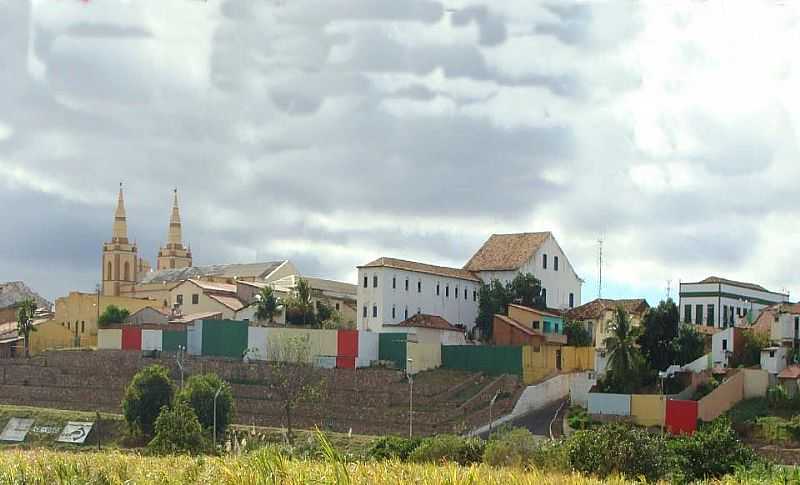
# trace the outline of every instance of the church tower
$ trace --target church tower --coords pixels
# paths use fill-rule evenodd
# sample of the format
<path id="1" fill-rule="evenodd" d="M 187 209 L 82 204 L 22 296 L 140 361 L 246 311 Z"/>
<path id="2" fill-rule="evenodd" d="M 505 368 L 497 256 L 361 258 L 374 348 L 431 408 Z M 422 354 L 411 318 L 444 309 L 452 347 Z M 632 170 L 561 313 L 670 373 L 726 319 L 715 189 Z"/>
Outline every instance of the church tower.
<path id="1" fill-rule="evenodd" d="M 182 230 L 178 204 L 177 189 L 175 189 L 173 206 L 170 220 L 167 244 L 159 250 L 157 261 L 157 270 L 192 267 L 192 258 L 191 251 L 183 246 L 182 239 Z"/>
<path id="2" fill-rule="evenodd" d="M 127 231 L 127 225 L 122 185 L 121 182 L 114 222 L 111 242 L 105 243 L 103 247 L 102 266 L 102 290 L 104 296 L 120 296 L 120 286 L 130 286 L 136 282 L 137 264 L 137 246 L 129 242 Z"/>

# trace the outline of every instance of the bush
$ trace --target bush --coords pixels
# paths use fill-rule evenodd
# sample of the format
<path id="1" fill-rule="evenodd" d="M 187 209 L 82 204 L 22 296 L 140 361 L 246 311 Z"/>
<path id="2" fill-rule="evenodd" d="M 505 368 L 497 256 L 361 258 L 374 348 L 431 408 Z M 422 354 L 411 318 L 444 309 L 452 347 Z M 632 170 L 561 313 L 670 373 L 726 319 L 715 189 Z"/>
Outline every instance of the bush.
<path id="1" fill-rule="evenodd" d="M 185 402 L 178 400 L 171 409 L 166 406 L 163 407 L 155 423 L 155 438 L 149 443 L 148 448 L 155 453 L 164 454 L 179 454 L 183 453 L 194 454 L 199 454 L 208 447 L 202 433 L 202 428 L 192 408 Z"/>
<path id="2" fill-rule="evenodd" d="M 114 305 L 109 305 L 99 317 L 98 324 L 102 327 L 111 324 L 120 324 L 125 322 L 130 315 L 130 312 L 126 309 L 118 307 Z"/>
<path id="3" fill-rule="evenodd" d="M 768 415 L 769 413 L 769 408 L 767 400 L 762 397 L 744 400 L 738 403 L 728 412 L 728 416 L 733 424 L 748 424 L 755 423 L 757 418 Z"/>
<path id="4" fill-rule="evenodd" d="M 531 432 L 523 428 L 519 428 L 503 433 L 492 440 L 486 445 L 483 457 L 483 461 L 492 466 L 507 466 L 524 467 L 532 465 L 534 461 L 534 457 L 538 448 L 536 439 Z"/>
<path id="5" fill-rule="evenodd" d="M 619 473 L 633 478 L 643 477 L 653 482 L 666 475 L 670 469 L 665 439 L 658 435 L 651 435 L 645 430 L 625 424 L 611 424 L 588 430 L 579 431 L 572 435 L 566 443 L 569 463 L 574 470 L 585 474 L 596 475 L 602 478 Z"/>
<path id="6" fill-rule="evenodd" d="M 192 407 L 203 429 L 212 430 L 214 422 L 214 396 L 218 389 L 223 388 L 217 399 L 217 435 L 222 436 L 233 416 L 233 396 L 230 386 L 219 378 L 216 374 L 210 373 L 203 375 L 196 375 L 189 378 L 185 386 L 178 394 L 177 399 L 186 402 Z"/>
<path id="7" fill-rule="evenodd" d="M 756 460 L 756 456 L 752 450 L 740 442 L 727 417 L 722 417 L 702 427 L 692 435 L 675 438 L 669 441 L 669 448 L 673 456 L 675 471 L 674 481 L 692 482 L 703 479 L 717 478 L 733 472 L 737 468 L 751 466 Z"/>
<path id="8" fill-rule="evenodd" d="M 592 422 L 591 419 L 584 408 L 577 406 L 572 406 L 569 410 L 567 422 L 570 427 L 575 430 L 584 430 L 589 428 Z"/>
<path id="9" fill-rule="evenodd" d="M 403 461 L 408 460 L 411 454 L 420 444 L 421 440 L 417 438 L 406 438 L 394 436 L 385 436 L 372 441 L 367 452 L 367 457 L 377 460 L 388 460 L 395 459 Z"/>
<path id="10" fill-rule="evenodd" d="M 788 444 L 794 441 L 800 441 L 800 417 L 794 417 L 790 419 L 786 419 L 775 416 L 766 416 L 758 418 L 756 422 L 759 428 L 759 435 L 764 439 L 772 443 L 783 444 Z"/>
<path id="11" fill-rule="evenodd" d="M 706 383 L 699 384 L 694 394 L 692 400 L 698 401 L 705 397 L 715 390 L 719 386 L 719 382 L 713 379 L 712 379 Z"/>
<path id="12" fill-rule="evenodd" d="M 424 439 L 416 449 L 410 455 L 410 460 L 418 463 L 431 462 L 439 463 L 444 462 L 454 462 L 463 465 L 481 462 L 484 452 L 484 444 L 479 438 L 463 438 L 453 435 L 439 435 L 434 437 Z"/>
<path id="13" fill-rule="evenodd" d="M 148 437 L 152 436 L 155 421 L 164 406 L 169 407 L 173 399 L 174 389 L 172 382 L 165 367 L 158 365 L 152 365 L 141 370 L 134 376 L 127 388 L 122 404 L 124 416 L 131 432 L 138 432 Z"/>

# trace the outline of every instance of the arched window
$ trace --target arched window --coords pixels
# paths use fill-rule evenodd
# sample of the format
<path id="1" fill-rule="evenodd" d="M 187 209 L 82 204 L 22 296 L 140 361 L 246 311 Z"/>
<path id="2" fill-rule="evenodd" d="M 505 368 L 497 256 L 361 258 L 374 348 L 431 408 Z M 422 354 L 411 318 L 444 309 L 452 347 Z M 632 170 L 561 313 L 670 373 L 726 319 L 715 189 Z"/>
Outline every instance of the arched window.
<path id="1" fill-rule="evenodd" d="M 112 278 L 112 263 L 109 261 L 107 264 L 107 269 L 106 280 L 111 280 Z"/>
<path id="2" fill-rule="evenodd" d="M 126 261 L 124 264 L 124 281 L 130 281 L 130 266 L 129 262 Z"/>

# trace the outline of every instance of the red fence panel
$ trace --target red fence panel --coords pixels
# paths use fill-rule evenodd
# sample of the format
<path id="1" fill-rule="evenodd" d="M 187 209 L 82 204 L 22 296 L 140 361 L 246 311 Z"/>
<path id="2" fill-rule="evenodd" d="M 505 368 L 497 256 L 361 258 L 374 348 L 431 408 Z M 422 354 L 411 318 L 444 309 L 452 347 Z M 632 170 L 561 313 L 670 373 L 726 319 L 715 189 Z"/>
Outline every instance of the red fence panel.
<path id="1" fill-rule="evenodd" d="M 142 336 L 142 331 L 141 327 L 123 326 L 122 331 L 122 350 L 141 350 Z"/>
<path id="2" fill-rule="evenodd" d="M 675 400 L 669 399 L 666 404 L 666 414 L 665 421 L 667 429 L 670 433 L 675 435 L 684 434 L 692 434 L 696 431 L 698 415 L 698 401 Z"/>
<path id="3" fill-rule="evenodd" d="M 354 330 L 339 330 L 337 334 L 337 355 L 341 357 L 358 357 L 358 331 Z"/>
<path id="4" fill-rule="evenodd" d="M 336 368 L 345 369 L 356 369 L 356 357 L 336 357 Z"/>

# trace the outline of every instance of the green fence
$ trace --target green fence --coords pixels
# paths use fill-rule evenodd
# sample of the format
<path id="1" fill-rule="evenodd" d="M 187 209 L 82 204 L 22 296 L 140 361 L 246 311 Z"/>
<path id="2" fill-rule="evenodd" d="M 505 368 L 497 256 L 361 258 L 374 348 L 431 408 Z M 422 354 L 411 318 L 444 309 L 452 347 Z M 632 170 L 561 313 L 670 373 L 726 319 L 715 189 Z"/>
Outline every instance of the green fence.
<path id="1" fill-rule="evenodd" d="M 522 376 L 522 347 L 514 346 L 442 346 L 442 368 L 455 369 L 477 372 L 482 372 L 492 375 L 510 374 Z"/>
<path id="2" fill-rule="evenodd" d="M 212 356 L 227 357 L 241 359 L 243 356 L 248 344 L 248 323 L 245 321 L 223 320 L 203 320 L 202 335 L 202 356 Z"/>
<path id="3" fill-rule="evenodd" d="M 184 349 L 187 347 L 187 332 L 184 330 L 165 330 L 162 334 L 162 347 L 164 352 L 176 352 L 181 345 Z"/>
<path id="4" fill-rule="evenodd" d="M 398 368 L 405 370 L 407 359 L 407 333 L 379 333 L 379 360 L 384 361 L 393 361 Z"/>

